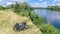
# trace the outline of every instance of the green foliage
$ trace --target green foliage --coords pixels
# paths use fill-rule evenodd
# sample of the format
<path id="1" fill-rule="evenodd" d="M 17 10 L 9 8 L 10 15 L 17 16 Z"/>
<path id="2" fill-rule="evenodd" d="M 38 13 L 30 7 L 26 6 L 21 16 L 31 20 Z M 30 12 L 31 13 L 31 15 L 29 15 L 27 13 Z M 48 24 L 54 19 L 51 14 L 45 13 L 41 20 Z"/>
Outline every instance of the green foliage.
<path id="1" fill-rule="evenodd" d="M 25 3 L 19 4 L 17 1 L 16 4 L 13 5 L 13 11 L 19 15 L 24 16 L 29 16 L 29 14 L 32 9 L 28 4 L 24 2 Z"/>
<path id="2" fill-rule="evenodd" d="M 30 15 L 32 16 L 30 17 L 34 25 L 35 24 L 39 29 L 40 27 L 40 32 L 41 30 L 43 34 L 60 34 L 60 31 L 59 31 L 53 26 L 49 24 L 45 24 L 45 22 L 43 18 L 39 17 L 39 15 L 37 14 L 32 14 L 34 15 Z"/>
<path id="3" fill-rule="evenodd" d="M 0 6 L 0 10 L 5 9 L 3 6 Z"/>
<path id="4" fill-rule="evenodd" d="M 49 24 L 42 24 L 39 26 L 40 30 L 44 33 L 42 34 L 60 34 L 60 33 L 56 28 Z"/>
<path id="5" fill-rule="evenodd" d="M 48 6 L 47 9 L 58 11 L 60 12 L 60 6 Z"/>
<path id="6" fill-rule="evenodd" d="M 43 23 L 44 23 L 44 19 L 38 16 L 40 15 L 37 14 L 35 14 L 31 16 L 31 19 L 35 25 L 39 25 Z"/>

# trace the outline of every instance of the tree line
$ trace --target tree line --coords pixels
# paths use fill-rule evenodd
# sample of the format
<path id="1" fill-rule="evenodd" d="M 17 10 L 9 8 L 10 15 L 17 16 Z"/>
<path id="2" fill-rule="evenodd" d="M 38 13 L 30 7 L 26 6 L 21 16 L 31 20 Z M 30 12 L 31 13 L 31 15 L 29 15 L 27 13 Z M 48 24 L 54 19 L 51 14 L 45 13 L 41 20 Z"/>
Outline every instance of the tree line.
<path id="1" fill-rule="evenodd" d="M 45 9 L 48 9 L 60 12 L 60 6 L 49 6 Z"/>

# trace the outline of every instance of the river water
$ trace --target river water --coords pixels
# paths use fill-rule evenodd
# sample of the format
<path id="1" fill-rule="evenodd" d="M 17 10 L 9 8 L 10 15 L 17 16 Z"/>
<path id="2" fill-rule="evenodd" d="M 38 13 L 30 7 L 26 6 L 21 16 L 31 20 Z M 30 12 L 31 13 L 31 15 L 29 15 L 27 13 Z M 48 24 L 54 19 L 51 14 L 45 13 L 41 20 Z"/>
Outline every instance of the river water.
<path id="1" fill-rule="evenodd" d="M 33 12 L 35 12 L 39 14 L 39 16 L 40 16 L 46 19 L 46 21 L 45 19 L 46 23 L 50 23 L 51 24 L 55 27 L 59 29 L 60 29 L 60 12 L 50 10 L 42 9 L 34 9 Z"/>

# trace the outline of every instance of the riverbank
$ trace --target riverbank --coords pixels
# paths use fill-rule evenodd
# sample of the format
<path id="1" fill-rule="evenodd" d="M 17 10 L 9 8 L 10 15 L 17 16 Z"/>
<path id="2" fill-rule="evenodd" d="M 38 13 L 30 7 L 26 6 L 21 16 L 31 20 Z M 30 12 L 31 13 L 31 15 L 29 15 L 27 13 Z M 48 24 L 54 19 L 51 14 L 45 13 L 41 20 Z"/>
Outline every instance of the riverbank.
<path id="1" fill-rule="evenodd" d="M 43 18 L 40 17 L 36 14 L 34 14 L 31 18 L 31 19 L 34 25 L 35 24 L 40 30 L 40 32 L 41 30 L 43 34 L 60 34 L 60 31 L 54 27 L 54 26 L 50 24 L 46 24 Z"/>

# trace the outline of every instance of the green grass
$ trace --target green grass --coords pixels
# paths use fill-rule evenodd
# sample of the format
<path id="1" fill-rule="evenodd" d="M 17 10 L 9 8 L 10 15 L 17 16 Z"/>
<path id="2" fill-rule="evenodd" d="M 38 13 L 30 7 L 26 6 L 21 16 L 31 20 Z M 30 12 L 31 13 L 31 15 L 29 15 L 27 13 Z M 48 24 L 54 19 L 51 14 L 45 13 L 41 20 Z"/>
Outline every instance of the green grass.
<path id="1" fill-rule="evenodd" d="M 34 17 L 31 17 L 33 24 L 35 24 L 39 29 L 40 27 L 40 32 L 41 30 L 43 34 L 60 34 L 60 31 L 54 27 L 54 26 L 50 24 L 46 24 L 43 18 L 39 17 L 37 14 L 33 14 L 35 15 L 31 15 Z"/>

